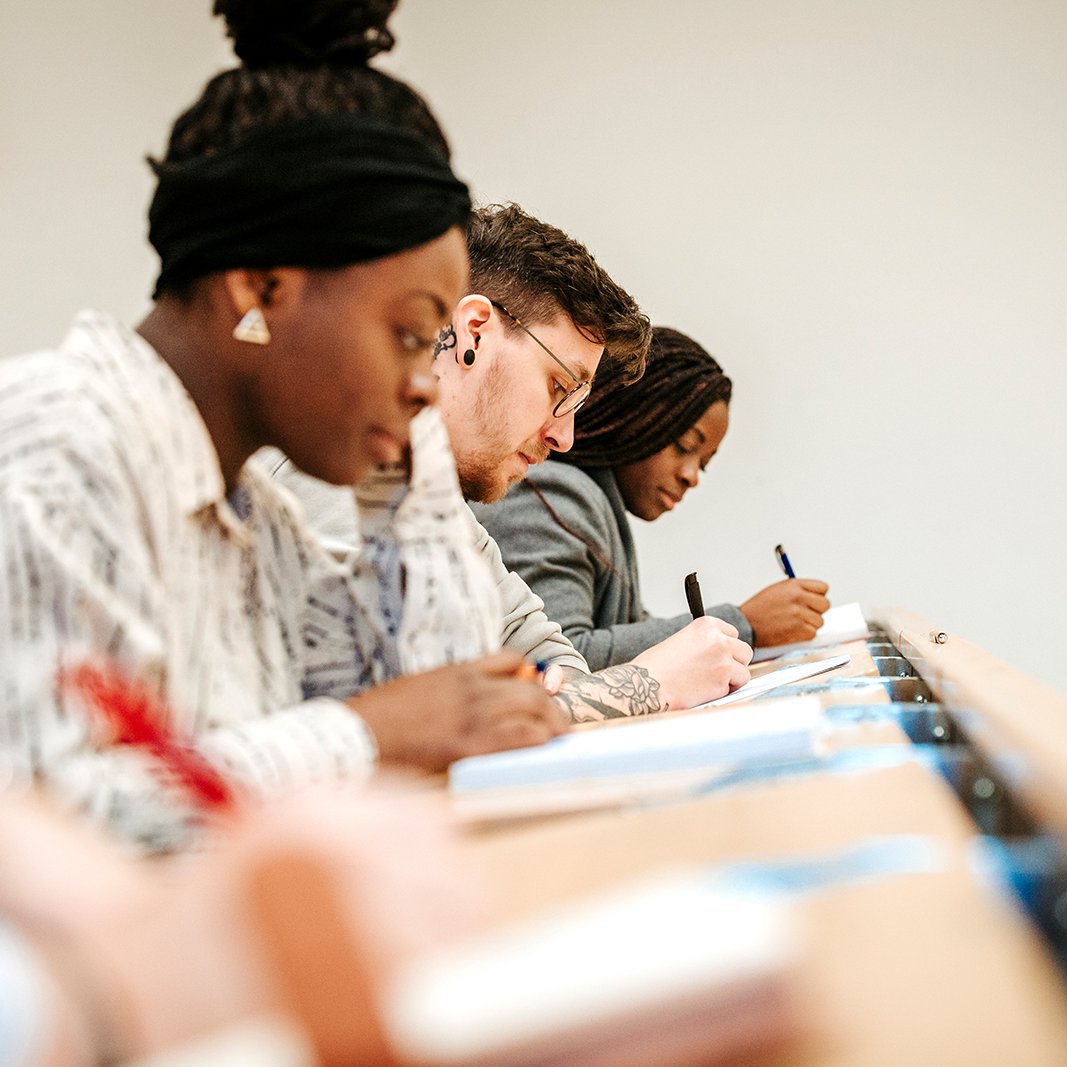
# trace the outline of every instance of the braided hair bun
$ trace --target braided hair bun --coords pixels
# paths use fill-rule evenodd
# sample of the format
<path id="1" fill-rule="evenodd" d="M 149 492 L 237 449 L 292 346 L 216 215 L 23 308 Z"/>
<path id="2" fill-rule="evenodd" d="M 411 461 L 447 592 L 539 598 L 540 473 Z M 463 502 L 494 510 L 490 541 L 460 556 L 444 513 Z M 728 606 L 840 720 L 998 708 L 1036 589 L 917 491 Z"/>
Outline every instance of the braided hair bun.
<path id="1" fill-rule="evenodd" d="M 447 139 L 425 101 L 413 88 L 367 62 L 374 56 L 391 49 L 395 41 L 386 24 L 398 0 L 214 0 L 214 13 L 223 17 L 241 63 L 216 75 L 206 85 L 199 99 L 174 122 L 164 159 L 171 163 L 224 151 L 250 131 L 290 121 L 354 112 L 370 115 L 420 136 L 446 158 L 450 155 Z"/>
<path id="2" fill-rule="evenodd" d="M 363 67 L 375 56 L 392 48 L 396 40 L 386 25 L 399 0 L 242 0 L 215 0 L 213 12 L 224 19 L 237 56 L 250 70 L 276 66 L 316 67 L 325 65 Z"/>

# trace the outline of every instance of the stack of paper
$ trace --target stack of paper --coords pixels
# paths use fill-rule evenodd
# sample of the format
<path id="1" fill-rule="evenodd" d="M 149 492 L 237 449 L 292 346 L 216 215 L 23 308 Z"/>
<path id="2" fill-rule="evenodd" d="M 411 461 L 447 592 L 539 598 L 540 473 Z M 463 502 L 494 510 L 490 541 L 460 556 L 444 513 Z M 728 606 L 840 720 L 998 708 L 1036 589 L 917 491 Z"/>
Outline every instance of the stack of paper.
<path id="1" fill-rule="evenodd" d="M 660 1067 L 714 1063 L 772 1047 L 792 1029 L 787 973 L 795 951 L 794 918 L 780 895 L 723 891 L 705 875 L 685 874 L 640 883 L 574 904 L 417 962 L 398 977 L 385 998 L 386 1029 L 401 1058 L 422 1064 L 517 1067 L 580 1064 L 584 1067 L 653 1063 Z"/>
<path id="2" fill-rule="evenodd" d="M 706 768 L 763 758 L 784 760 L 811 755 L 823 722 L 820 704 L 815 697 L 794 697 L 754 707 L 628 722 L 617 727 L 572 732 L 538 746 L 462 759 L 449 769 L 449 785 L 454 792 L 597 780 L 614 777 Z"/>

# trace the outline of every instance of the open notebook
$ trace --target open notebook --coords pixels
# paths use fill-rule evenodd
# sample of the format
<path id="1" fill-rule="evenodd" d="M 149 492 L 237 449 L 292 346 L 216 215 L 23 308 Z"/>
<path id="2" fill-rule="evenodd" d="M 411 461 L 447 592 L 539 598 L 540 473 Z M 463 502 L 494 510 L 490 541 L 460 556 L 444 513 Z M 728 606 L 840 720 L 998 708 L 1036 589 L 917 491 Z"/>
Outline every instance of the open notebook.
<path id="1" fill-rule="evenodd" d="M 823 616 L 823 624 L 811 641 L 784 645 L 763 647 L 756 649 L 752 662 L 757 663 L 796 651 L 805 651 L 829 646 L 867 637 L 869 633 L 869 627 L 860 605 L 854 602 L 830 608 Z"/>
<path id="2" fill-rule="evenodd" d="M 467 758 L 453 763 L 449 770 L 449 786 L 453 792 L 524 787 L 534 785 L 575 783 L 659 772 L 675 772 L 732 764 L 761 758 L 790 759 L 812 754 L 823 722 L 819 701 L 812 697 L 793 697 L 755 707 L 631 721 L 612 727 L 575 731 L 537 746 Z"/>
<path id="3" fill-rule="evenodd" d="M 820 660 L 781 667 L 775 670 L 754 678 L 744 685 L 720 698 L 696 706 L 693 710 L 720 706 L 752 699 L 770 692 L 784 685 L 790 685 L 844 666 L 850 662 L 850 656 L 846 653 Z"/>
<path id="4" fill-rule="evenodd" d="M 564 906 L 417 961 L 396 977 L 384 1001 L 385 1028 L 401 1058 L 422 1064 L 510 1067 L 608 1067 L 616 1064 L 707 1065 L 769 1048 L 790 1032 L 792 1019 L 788 978 L 796 947 L 793 913 L 781 895 L 725 890 L 704 874 L 684 872 L 645 880 Z"/>

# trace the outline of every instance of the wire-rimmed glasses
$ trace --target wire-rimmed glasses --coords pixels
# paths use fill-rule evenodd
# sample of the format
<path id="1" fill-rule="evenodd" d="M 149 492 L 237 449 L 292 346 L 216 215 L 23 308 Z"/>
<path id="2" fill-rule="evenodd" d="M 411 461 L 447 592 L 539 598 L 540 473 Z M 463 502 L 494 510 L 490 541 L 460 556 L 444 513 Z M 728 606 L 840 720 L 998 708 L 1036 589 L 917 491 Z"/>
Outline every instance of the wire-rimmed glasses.
<path id="1" fill-rule="evenodd" d="M 553 409 L 553 416 L 559 418 L 577 411 L 588 400 L 592 387 L 592 380 L 582 380 L 538 338 L 524 323 L 499 302 L 492 300 L 491 304 L 514 322 L 546 353 L 559 365 L 576 384 L 562 396 Z"/>

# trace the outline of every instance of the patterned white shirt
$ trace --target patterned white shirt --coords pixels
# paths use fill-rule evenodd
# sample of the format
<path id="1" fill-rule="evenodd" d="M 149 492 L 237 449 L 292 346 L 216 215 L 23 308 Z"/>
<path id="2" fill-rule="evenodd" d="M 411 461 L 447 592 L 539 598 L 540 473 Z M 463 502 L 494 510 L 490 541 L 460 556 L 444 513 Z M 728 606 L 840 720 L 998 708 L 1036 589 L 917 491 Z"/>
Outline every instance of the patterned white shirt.
<path id="1" fill-rule="evenodd" d="M 466 544 L 492 577 L 501 606 L 496 641 L 532 662 L 543 661 L 589 673 L 586 661 L 563 634 L 560 625 L 546 618 L 544 603 L 518 575 L 505 567 L 498 547 L 463 500 L 447 435 L 435 408 L 420 415 L 412 432 L 414 470 L 410 480 L 402 479 L 408 493 L 403 510 L 385 533 L 391 542 L 398 538 L 402 544 L 412 537 L 412 522 L 404 520 L 417 509 L 439 526 L 447 522 L 450 542 L 454 545 Z M 350 490 L 328 484 L 302 473 L 277 450 L 262 450 L 255 458 L 298 499 L 312 528 L 337 555 L 344 557 L 360 542 L 372 553 L 388 551 L 378 538 L 380 509 L 368 496 L 368 485 L 358 487 L 356 496 Z M 432 434 L 418 432 L 418 424 L 432 416 L 441 426 Z M 395 471 L 379 471 L 377 478 L 396 477 Z M 421 473 L 422 467 L 433 467 L 432 479 Z"/>
<path id="2" fill-rule="evenodd" d="M 450 627 L 470 636 L 443 649 L 419 622 L 419 611 L 407 619 L 390 597 L 367 595 L 368 567 L 380 584 L 374 562 L 331 557 L 303 522 L 299 505 L 261 470 L 248 463 L 228 499 L 217 455 L 200 413 L 173 371 L 143 339 L 107 315 L 82 312 L 57 350 L 0 360 L 0 754 L 20 779 L 42 778 L 68 801 L 107 821 L 148 848 L 172 848 L 188 839 L 191 809 L 150 756 L 137 749 L 108 747 L 80 704 L 56 685 L 57 671 L 85 657 L 103 656 L 156 689 L 170 707 L 177 731 L 194 738 L 215 765 L 253 794 L 269 795 L 313 779 L 363 779 L 375 764 L 375 743 L 358 716 L 338 699 L 394 676 L 414 662 L 423 668 L 487 651 L 498 602 L 473 600 L 472 619 L 449 618 Z"/>

